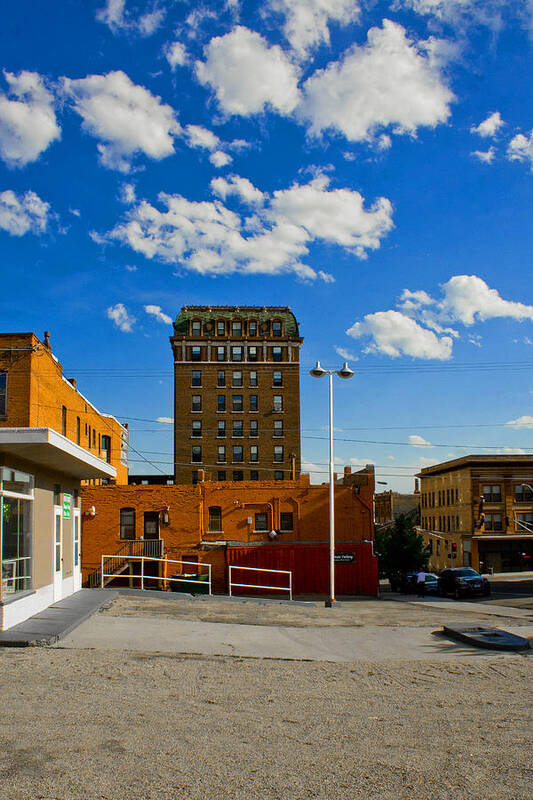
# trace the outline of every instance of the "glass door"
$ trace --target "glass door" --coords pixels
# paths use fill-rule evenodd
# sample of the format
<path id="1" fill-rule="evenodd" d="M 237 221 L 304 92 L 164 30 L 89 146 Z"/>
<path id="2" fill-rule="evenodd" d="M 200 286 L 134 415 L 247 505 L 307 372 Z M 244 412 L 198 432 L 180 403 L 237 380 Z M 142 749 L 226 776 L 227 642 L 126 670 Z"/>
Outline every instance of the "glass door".
<path id="1" fill-rule="evenodd" d="M 80 546 L 81 542 L 80 535 L 81 531 L 80 518 L 80 508 L 74 508 L 73 513 L 73 564 L 74 586 L 74 591 L 78 591 L 81 587 L 82 583 L 81 568 L 81 553 Z"/>
<path id="2" fill-rule="evenodd" d="M 62 506 L 54 506 L 54 551 L 53 555 L 54 565 L 54 592 L 53 590 L 54 603 L 62 598 L 62 567 L 63 563 L 62 542 Z"/>

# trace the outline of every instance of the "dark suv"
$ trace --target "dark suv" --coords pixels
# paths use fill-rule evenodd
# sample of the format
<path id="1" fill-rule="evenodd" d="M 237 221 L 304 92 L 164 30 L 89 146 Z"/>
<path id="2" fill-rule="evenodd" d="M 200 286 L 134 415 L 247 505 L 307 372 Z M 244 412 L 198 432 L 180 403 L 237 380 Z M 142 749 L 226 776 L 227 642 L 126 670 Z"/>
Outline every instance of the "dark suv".
<path id="1" fill-rule="evenodd" d="M 490 595 L 490 585 L 487 579 L 482 576 L 471 567 L 459 567 L 444 569 L 438 577 L 439 591 L 442 595 L 452 594 L 457 599 L 469 596 L 486 596 Z"/>

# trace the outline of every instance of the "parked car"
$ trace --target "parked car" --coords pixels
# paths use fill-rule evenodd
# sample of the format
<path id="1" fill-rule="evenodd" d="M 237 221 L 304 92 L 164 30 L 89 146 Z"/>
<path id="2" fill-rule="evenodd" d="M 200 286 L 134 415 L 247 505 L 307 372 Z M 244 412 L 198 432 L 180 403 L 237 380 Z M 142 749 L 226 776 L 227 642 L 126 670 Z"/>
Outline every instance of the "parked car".
<path id="1" fill-rule="evenodd" d="M 443 595 L 451 594 L 457 599 L 470 596 L 486 596 L 490 595 L 490 582 L 471 567 L 458 567 L 456 568 L 449 568 L 442 571 L 438 577 L 439 592 Z"/>
<path id="2" fill-rule="evenodd" d="M 418 572 L 412 572 L 405 575 L 402 583 L 401 592 L 409 594 L 416 593 L 418 589 L 417 585 L 418 581 Z M 425 594 L 438 594 L 438 577 L 433 573 L 425 572 Z"/>

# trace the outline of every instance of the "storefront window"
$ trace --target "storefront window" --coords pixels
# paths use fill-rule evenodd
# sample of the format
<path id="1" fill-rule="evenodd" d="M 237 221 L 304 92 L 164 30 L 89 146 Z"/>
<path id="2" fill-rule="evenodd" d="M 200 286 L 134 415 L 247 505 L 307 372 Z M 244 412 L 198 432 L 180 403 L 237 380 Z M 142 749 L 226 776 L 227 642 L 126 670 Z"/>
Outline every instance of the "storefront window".
<path id="1" fill-rule="evenodd" d="M 32 581 L 32 522 L 33 476 L 4 466 L 0 471 L 0 492 L 1 512 L 0 535 L 1 570 L 1 589 L 0 598 L 4 600 L 15 594 L 31 589 Z"/>

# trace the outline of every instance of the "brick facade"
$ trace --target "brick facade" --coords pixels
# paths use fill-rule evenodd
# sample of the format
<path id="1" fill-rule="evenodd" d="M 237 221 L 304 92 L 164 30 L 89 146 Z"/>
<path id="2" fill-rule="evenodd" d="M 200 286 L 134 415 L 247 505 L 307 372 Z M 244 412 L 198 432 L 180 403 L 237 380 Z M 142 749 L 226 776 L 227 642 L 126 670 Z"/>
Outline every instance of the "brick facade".
<path id="1" fill-rule="evenodd" d="M 211 480 L 253 479 L 260 480 L 298 478 L 301 464 L 300 449 L 299 351 L 303 339 L 299 338 L 298 325 L 290 309 L 283 307 L 251 307 L 189 306 L 183 308 L 176 320 L 174 335 L 171 339 L 175 372 L 174 454 L 176 483 L 194 483 L 198 469 L 204 469 Z"/>
<path id="2" fill-rule="evenodd" d="M 220 483 L 202 482 L 196 485 L 154 486 L 106 486 L 85 488 L 82 493 L 82 565 L 84 581 L 91 572 L 99 568 L 102 555 L 115 553 L 124 543 L 120 536 L 120 509 L 135 509 L 135 536 L 136 540 L 143 538 L 145 513 L 159 512 L 159 536 L 164 540 L 164 552 L 169 559 L 192 560 L 211 563 L 213 568 L 214 591 L 226 592 L 226 545 L 263 545 L 273 542 L 283 544 L 312 545 L 329 542 L 329 486 L 311 486 L 307 475 L 295 481 L 249 481 Z M 374 487 L 374 475 L 367 471 L 366 485 L 361 487 L 335 486 L 336 541 L 338 545 L 373 539 L 372 499 Z M 278 531 L 274 540 L 268 535 L 271 530 Z M 89 515 L 94 506 L 94 516 Z"/>
<path id="3" fill-rule="evenodd" d="M 127 426 L 123 426 L 112 416 L 100 413 L 76 388 L 74 379 L 67 380 L 63 375 L 62 365 L 52 353 L 48 339 L 43 343 L 32 333 L 10 334 L 3 332 L 0 336 L 0 378 L 6 387 L 5 408 L 0 407 L 0 427 L 48 427 L 62 434 L 88 451 L 113 465 L 117 471 L 117 483 L 124 484 L 128 481 L 127 450 L 128 435 Z"/>

